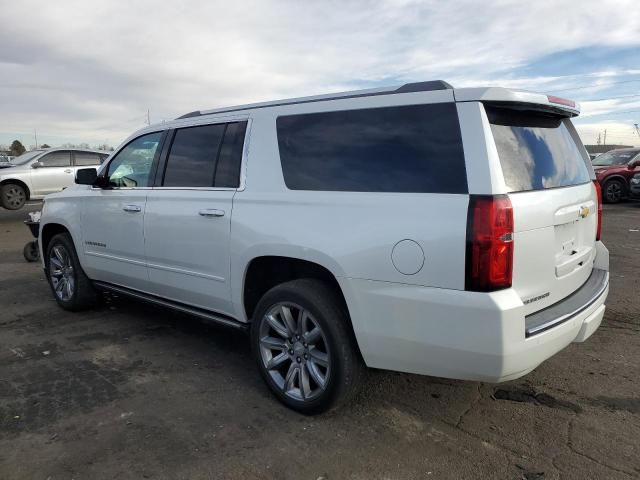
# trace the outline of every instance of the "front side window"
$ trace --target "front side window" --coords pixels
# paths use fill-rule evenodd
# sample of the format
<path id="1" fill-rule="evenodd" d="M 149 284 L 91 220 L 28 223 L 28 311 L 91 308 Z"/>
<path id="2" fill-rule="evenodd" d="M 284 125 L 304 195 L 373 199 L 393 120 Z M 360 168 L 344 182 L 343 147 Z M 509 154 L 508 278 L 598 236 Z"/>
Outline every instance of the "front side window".
<path id="1" fill-rule="evenodd" d="M 60 151 L 56 152 L 52 152 L 41 157 L 39 161 L 41 162 L 43 167 L 67 167 L 71 165 L 71 156 L 69 151 Z"/>
<path id="2" fill-rule="evenodd" d="M 456 107 L 454 103 L 433 104 L 379 108 L 284 116 L 276 119 L 278 143 L 285 184 L 291 190 L 312 190 L 366 192 L 443 193 L 468 193 L 466 170 Z"/>
<path id="3" fill-rule="evenodd" d="M 162 132 L 157 132 L 142 136 L 132 141 L 117 154 L 108 165 L 107 173 L 110 187 L 150 187 L 152 182 L 151 174 L 153 162 L 161 140 Z"/>

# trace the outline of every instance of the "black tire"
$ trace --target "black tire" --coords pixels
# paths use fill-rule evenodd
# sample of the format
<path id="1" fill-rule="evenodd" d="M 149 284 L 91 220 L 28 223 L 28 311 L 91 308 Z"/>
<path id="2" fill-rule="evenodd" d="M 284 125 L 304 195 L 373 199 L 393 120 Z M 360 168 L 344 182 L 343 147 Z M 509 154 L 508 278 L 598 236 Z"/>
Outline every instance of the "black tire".
<path id="1" fill-rule="evenodd" d="M 62 233 L 54 236 L 47 246 L 45 257 L 45 273 L 55 299 L 63 309 L 71 311 L 81 311 L 95 306 L 98 301 L 98 295 L 91 282 L 84 272 L 79 262 L 72 238 L 69 233 Z M 63 277 L 65 278 L 65 286 L 70 283 L 68 279 L 73 279 L 68 298 L 56 292 L 56 286 L 59 286 Z M 57 275 L 54 272 L 62 270 L 54 262 L 58 263 L 66 267 L 65 273 Z M 68 254 L 68 264 L 66 259 Z M 56 283 L 54 277 L 58 279 Z"/>
<path id="2" fill-rule="evenodd" d="M 625 183 L 618 179 L 613 179 L 606 182 L 602 190 L 604 202 L 609 203 L 619 203 L 626 195 L 626 188 Z"/>
<path id="3" fill-rule="evenodd" d="M 289 408 L 308 415 L 320 413 L 336 407 L 354 396 L 365 374 L 365 367 L 356 344 L 350 325 L 348 313 L 336 293 L 325 283 L 315 279 L 298 279 L 281 284 L 270 290 L 261 298 L 254 312 L 251 333 L 252 350 L 261 375 L 275 396 Z M 301 345 L 305 337 L 300 329 L 301 337 L 290 350 L 285 349 L 274 350 L 290 358 L 288 365 L 283 365 L 283 370 L 287 370 L 287 377 L 291 368 L 298 369 L 298 394 L 303 395 L 302 379 L 306 371 L 306 386 L 315 385 L 317 393 L 305 400 L 291 397 L 293 390 L 286 392 L 287 384 L 284 373 L 279 374 L 273 369 L 268 369 L 261 344 L 263 338 L 264 328 L 272 328 L 266 317 L 267 313 L 283 306 L 291 306 L 291 311 L 295 311 L 298 306 L 310 314 L 301 324 L 310 323 L 320 328 L 322 338 L 317 349 L 309 343 L 309 360 L 300 359 L 307 356 Z M 325 387 L 316 382 L 312 370 L 318 371 L 314 363 L 314 354 L 322 349 L 326 350 L 329 367 L 324 371 Z M 277 384 L 281 377 L 285 386 Z M 300 354 L 296 364 L 294 360 L 295 356 Z M 294 351 L 299 346 L 302 352 Z M 282 334 L 277 340 L 285 338 Z"/>
<path id="4" fill-rule="evenodd" d="M 27 262 L 35 262 L 40 259 L 40 255 L 38 247 L 37 241 L 32 241 L 27 243 L 24 247 L 23 252 L 24 257 Z"/>
<path id="5" fill-rule="evenodd" d="M 21 185 L 13 183 L 9 183 L 1 186 L 0 191 L 0 201 L 3 207 L 8 210 L 17 210 L 23 207 L 27 199 L 27 194 L 25 189 Z"/>

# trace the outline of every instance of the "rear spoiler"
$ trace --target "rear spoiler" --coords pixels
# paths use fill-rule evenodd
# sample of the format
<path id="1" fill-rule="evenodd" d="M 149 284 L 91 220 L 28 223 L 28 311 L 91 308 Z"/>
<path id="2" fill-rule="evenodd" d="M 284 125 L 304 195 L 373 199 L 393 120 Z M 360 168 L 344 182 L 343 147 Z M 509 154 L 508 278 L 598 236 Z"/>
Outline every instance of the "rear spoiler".
<path id="1" fill-rule="evenodd" d="M 538 109 L 556 112 L 565 116 L 573 117 L 579 115 L 580 111 L 580 106 L 577 102 L 559 97 L 521 90 L 516 90 L 498 87 L 490 87 L 488 88 L 463 88 L 454 90 L 454 97 L 457 102 L 477 101 L 504 104 L 511 104 L 523 106 L 528 106 L 534 109 Z"/>

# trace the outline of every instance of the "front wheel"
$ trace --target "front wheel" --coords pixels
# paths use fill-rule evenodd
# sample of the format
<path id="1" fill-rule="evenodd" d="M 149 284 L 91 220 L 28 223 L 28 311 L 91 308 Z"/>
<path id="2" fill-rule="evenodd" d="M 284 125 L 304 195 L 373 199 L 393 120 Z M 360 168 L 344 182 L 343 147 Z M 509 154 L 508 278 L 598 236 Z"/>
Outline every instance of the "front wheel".
<path id="1" fill-rule="evenodd" d="M 27 199 L 27 195 L 25 189 L 21 185 L 15 184 L 5 184 L 0 189 L 0 200 L 4 208 L 10 210 L 17 210 L 23 207 Z"/>
<path id="2" fill-rule="evenodd" d="M 58 305 L 67 310 L 76 311 L 87 309 L 97 303 L 98 297 L 89 279 L 81 268 L 71 236 L 67 232 L 53 236 L 48 245 L 45 260 L 45 266 L 47 279 Z"/>
<path id="3" fill-rule="evenodd" d="M 622 181 L 614 179 L 606 182 L 603 189 L 604 199 L 607 203 L 617 203 L 621 201 L 624 196 L 625 192 L 625 186 Z"/>
<path id="4" fill-rule="evenodd" d="M 278 399 L 290 408 L 305 414 L 320 413 L 338 405 L 354 395 L 362 379 L 365 369 L 350 329 L 348 315 L 335 292 L 324 283 L 314 279 L 301 279 L 280 284 L 266 293 L 256 307 L 251 334 L 253 351 L 262 377 Z"/>

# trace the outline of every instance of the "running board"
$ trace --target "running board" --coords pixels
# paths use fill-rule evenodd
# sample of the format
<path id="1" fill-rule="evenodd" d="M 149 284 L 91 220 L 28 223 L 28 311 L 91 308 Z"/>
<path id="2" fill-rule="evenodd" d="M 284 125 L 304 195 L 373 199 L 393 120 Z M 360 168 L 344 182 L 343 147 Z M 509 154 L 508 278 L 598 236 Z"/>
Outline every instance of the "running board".
<path id="1" fill-rule="evenodd" d="M 94 281 L 93 284 L 98 289 L 117 293 L 146 302 L 165 307 L 204 319 L 215 323 L 242 330 L 247 330 L 249 325 L 226 315 L 168 300 L 160 297 L 104 282 Z"/>

